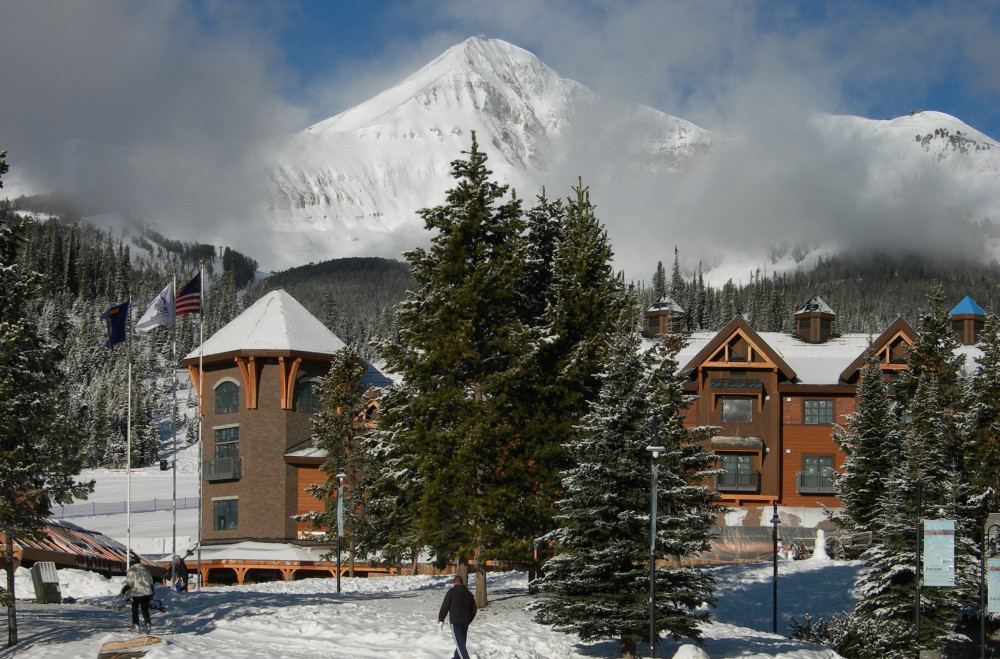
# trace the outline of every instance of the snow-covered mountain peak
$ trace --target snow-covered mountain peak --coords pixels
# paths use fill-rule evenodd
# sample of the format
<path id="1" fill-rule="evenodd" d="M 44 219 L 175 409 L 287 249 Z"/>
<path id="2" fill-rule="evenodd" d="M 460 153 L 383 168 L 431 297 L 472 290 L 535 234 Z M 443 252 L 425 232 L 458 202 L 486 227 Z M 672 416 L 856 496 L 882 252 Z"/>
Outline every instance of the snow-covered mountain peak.
<path id="1" fill-rule="evenodd" d="M 597 97 L 582 85 L 561 77 L 529 52 L 503 41 L 474 37 L 455 46 L 396 85 L 366 102 L 308 128 L 305 132 L 311 134 L 354 132 L 382 137 L 399 137 L 430 128 L 449 133 L 448 123 L 466 121 L 477 115 L 500 133 L 500 125 L 515 126 L 528 133 L 556 130 L 565 123 L 564 113 L 568 104 L 592 101 Z M 509 138 L 508 146 L 517 151 Z"/>
<path id="2" fill-rule="evenodd" d="M 1000 145 L 950 115 L 923 111 L 885 121 L 853 116 L 815 115 L 719 135 L 647 106 L 604 99 L 580 83 L 564 78 L 528 51 L 500 40 L 472 37 L 451 48 L 387 90 L 294 136 L 273 169 L 275 195 L 269 223 L 282 236 L 260 260 L 277 268 L 336 257 L 373 255 L 393 257 L 429 239 L 417 210 L 442 204 L 452 183 L 450 163 L 469 148 L 473 130 L 495 180 L 511 186 L 529 204 L 544 186 L 550 197 L 566 195 L 579 178 L 592 189 L 618 255 L 634 277 L 651 270 L 677 246 L 704 262 L 718 263 L 722 254 L 737 254 L 724 260 L 765 263 L 768 270 L 785 268 L 769 257 L 774 245 L 795 246 L 798 255 L 787 264 L 791 269 L 809 261 L 809 253 L 819 244 L 828 254 L 860 244 L 919 250 L 949 242 L 952 251 L 1000 251 L 1000 233 L 958 241 L 966 224 L 982 234 L 1000 214 Z"/>

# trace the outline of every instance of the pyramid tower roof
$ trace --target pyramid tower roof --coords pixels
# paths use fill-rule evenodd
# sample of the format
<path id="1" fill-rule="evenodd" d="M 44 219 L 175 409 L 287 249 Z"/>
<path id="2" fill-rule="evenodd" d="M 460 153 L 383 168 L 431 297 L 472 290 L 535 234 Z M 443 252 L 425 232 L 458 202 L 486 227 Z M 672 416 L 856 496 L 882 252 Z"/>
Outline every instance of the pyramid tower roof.
<path id="1" fill-rule="evenodd" d="M 828 314 L 836 316 L 836 314 L 830 306 L 818 295 L 814 295 L 798 308 L 794 312 L 795 315 L 807 313 L 817 313 Z"/>
<path id="2" fill-rule="evenodd" d="M 311 354 L 329 356 L 345 347 L 345 343 L 288 293 L 280 288 L 268 293 L 219 330 L 204 342 L 204 358 L 213 360 L 238 355 L 270 355 Z M 185 357 L 184 361 L 199 359 L 199 349 L 195 348 Z"/>
<path id="3" fill-rule="evenodd" d="M 951 310 L 950 315 L 952 316 L 964 314 L 972 314 L 985 316 L 986 312 L 974 301 L 969 296 L 965 296 L 962 301 Z"/>

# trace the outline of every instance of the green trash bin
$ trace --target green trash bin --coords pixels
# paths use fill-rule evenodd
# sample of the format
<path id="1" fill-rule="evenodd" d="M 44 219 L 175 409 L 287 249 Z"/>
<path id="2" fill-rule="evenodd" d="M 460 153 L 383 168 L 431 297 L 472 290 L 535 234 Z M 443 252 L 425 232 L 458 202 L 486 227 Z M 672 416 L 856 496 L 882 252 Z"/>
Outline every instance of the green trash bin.
<path id="1" fill-rule="evenodd" d="M 33 565 L 31 569 L 32 579 L 35 591 L 36 598 L 36 602 L 41 604 L 48 603 L 61 603 L 61 594 L 59 586 L 58 574 L 54 562 L 38 562 Z"/>

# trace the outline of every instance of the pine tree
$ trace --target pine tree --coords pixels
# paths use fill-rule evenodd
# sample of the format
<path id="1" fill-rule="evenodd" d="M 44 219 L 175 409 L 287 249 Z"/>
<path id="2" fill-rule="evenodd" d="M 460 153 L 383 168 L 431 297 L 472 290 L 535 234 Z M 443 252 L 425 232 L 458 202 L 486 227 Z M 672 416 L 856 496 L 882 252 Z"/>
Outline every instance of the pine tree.
<path id="1" fill-rule="evenodd" d="M 1 595 L 8 610 L 8 647 L 17 644 L 14 581 L 13 549 L 15 537 L 38 537 L 54 503 L 66 503 L 92 490 L 92 483 L 80 483 L 75 479 L 83 465 L 79 420 L 66 412 L 64 375 L 58 368 L 60 353 L 56 346 L 43 340 L 34 324 L 40 277 L 35 273 L 22 271 L 15 265 L 17 244 L 24 226 L 15 218 L 9 215 L 0 220 L 0 288 L 5 292 L 0 298 L 0 494 L 0 527 L 6 538 L 5 552 L 10 562 L 7 572 L 7 590 Z M 0 152 L 0 174 L 6 171 L 5 152 Z"/>
<path id="2" fill-rule="evenodd" d="M 524 226 L 519 200 L 502 201 L 508 188 L 491 180 L 484 155 L 474 137 L 466 158 L 452 162 L 452 174 L 457 183 L 448 193 L 445 205 L 420 211 L 427 229 L 434 231 L 429 250 L 421 248 L 407 253 L 417 288 L 397 311 L 401 343 L 386 352 L 388 367 L 403 377 L 412 396 L 399 407 L 384 410 L 382 420 L 402 445 L 397 454 L 416 460 L 409 467 L 424 480 L 420 499 L 412 508 L 418 528 L 439 563 L 475 558 L 477 574 L 476 600 L 480 606 L 486 606 L 486 560 L 503 555 L 511 540 L 507 528 L 518 513 L 523 489 L 507 458 L 518 434 L 509 411 L 512 368 L 527 353 L 527 335 L 518 316 L 517 283 L 522 279 L 525 261 Z"/>
<path id="3" fill-rule="evenodd" d="M 996 396 L 1000 388 L 1000 318 L 991 313 L 987 318 L 977 344 L 983 353 L 977 360 L 977 368 L 972 377 L 969 389 L 970 406 L 962 422 L 968 435 L 973 438 L 973 451 L 972 461 L 978 468 L 972 471 L 973 482 L 978 485 L 977 498 L 981 507 L 979 517 L 985 520 L 985 513 L 1000 510 L 1000 441 L 1000 397 Z"/>
<path id="4" fill-rule="evenodd" d="M 657 267 L 652 280 L 652 296 L 654 300 L 659 298 L 666 293 L 667 288 L 666 283 L 666 276 L 662 261 L 657 261 Z"/>
<path id="5" fill-rule="evenodd" d="M 420 548 L 422 544 L 416 520 L 411 511 L 422 496 L 423 479 L 414 469 L 419 457 L 404 453 L 405 443 L 396 437 L 397 432 L 406 432 L 406 427 L 393 429 L 381 420 L 374 429 L 362 438 L 368 469 L 365 475 L 366 485 L 365 509 L 361 524 L 356 533 L 356 545 L 360 554 L 378 562 L 401 563 L 404 557 L 412 556 L 412 574 L 416 574 Z M 401 410 L 414 395 L 403 383 L 384 388 L 379 397 L 380 409 Z"/>
<path id="6" fill-rule="evenodd" d="M 842 507 L 834 518 L 846 529 L 852 531 L 872 531 L 874 521 L 884 494 L 884 484 L 899 448 L 896 430 L 897 421 L 884 379 L 876 357 L 869 352 L 856 394 L 856 411 L 848 416 L 846 427 L 836 426 L 832 437 L 846 456 L 843 471 L 836 481 L 837 495 Z"/>
<path id="7" fill-rule="evenodd" d="M 613 255 L 605 229 L 597 217 L 586 187 L 580 181 L 565 206 L 566 214 L 561 223 L 551 263 L 550 285 L 544 296 L 548 301 L 544 312 L 533 329 L 532 351 L 515 379 L 512 393 L 522 418 L 521 443 L 510 454 L 520 468 L 518 475 L 524 483 L 532 483 L 531 494 L 522 505 L 524 526 L 516 534 L 523 542 L 524 554 L 530 548 L 532 539 L 550 530 L 554 502 L 561 488 L 559 472 L 568 466 L 564 445 L 574 437 L 576 420 L 583 416 L 600 388 L 599 373 L 607 336 L 613 332 L 613 322 L 631 302 L 611 265 Z"/>
<path id="8" fill-rule="evenodd" d="M 558 528 L 543 539 L 553 543 L 557 553 L 545 565 L 545 575 L 535 582 L 540 597 L 534 606 L 537 621 L 579 634 L 584 640 L 619 638 L 623 657 L 636 657 L 636 643 L 648 633 L 649 466 L 650 416 L 655 412 L 662 417 L 666 454 L 659 486 L 664 507 L 663 516 L 658 515 L 657 536 L 662 553 L 676 558 L 707 548 L 708 530 L 712 522 L 711 493 L 701 483 L 712 460 L 697 444 L 702 432 L 691 433 L 683 428 L 683 409 L 687 403 L 675 374 L 674 351 L 665 356 L 640 352 L 634 312 L 618 316 L 617 327 L 607 347 L 599 398 L 581 422 L 581 434 L 568 445 L 575 464 L 564 472 L 564 497 L 559 503 Z M 657 567 L 657 632 L 700 640 L 699 625 L 709 614 L 695 610 L 705 602 L 712 602 L 713 580 L 696 569 L 683 567 L 677 561 Z"/>
<path id="9" fill-rule="evenodd" d="M 358 516 L 364 505 L 362 479 L 365 470 L 364 457 L 360 442 L 365 430 L 365 409 L 368 402 L 359 393 L 361 380 L 366 370 L 366 366 L 350 348 L 344 348 L 335 353 L 328 372 L 320 381 L 318 393 L 322 409 L 313 419 L 313 445 L 327 455 L 320 469 L 326 476 L 325 482 L 305 488 L 307 492 L 326 504 L 324 510 L 300 517 L 311 521 L 314 529 L 325 531 L 327 539 L 335 537 L 338 530 L 337 517 L 338 487 L 345 486 L 346 498 L 343 504 L 345 533 L 351 543 L 352 530 L 362 522 Z M 346 477 L 342 482 L 338 475 L 342 471 Z"/>

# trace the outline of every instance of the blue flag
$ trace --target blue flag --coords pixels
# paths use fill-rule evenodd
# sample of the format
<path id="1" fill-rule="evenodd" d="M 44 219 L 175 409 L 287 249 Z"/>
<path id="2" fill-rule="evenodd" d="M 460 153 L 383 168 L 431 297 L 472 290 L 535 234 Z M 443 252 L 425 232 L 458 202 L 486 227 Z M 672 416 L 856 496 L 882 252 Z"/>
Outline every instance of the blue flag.
<path id="1" fill-rule="evenodd" d="M 108 339 L 105 345 L 109 348 L 113 348 L 117 344 L 126 341 L 127 337 L 127 323 L 129 315 L 129 303 L 127 302 L 111 308 L 100 317 L 106 324 Z"/>

